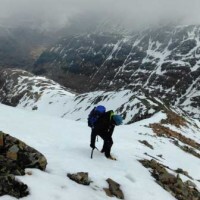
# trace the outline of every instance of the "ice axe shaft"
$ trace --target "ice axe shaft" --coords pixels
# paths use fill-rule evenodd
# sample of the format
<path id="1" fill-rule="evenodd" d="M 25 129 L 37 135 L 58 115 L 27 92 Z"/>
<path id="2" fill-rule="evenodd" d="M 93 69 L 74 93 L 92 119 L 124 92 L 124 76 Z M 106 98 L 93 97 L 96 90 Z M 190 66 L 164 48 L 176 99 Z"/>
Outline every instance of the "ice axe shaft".
<path id="1" fill-rule="evenodd" d="M 92 149 L 91 154 L 91 160 L 93 157 L 93 153 L 95 148 L 96 149 L 99 151 L 97 147 L 96 147 Z"/>

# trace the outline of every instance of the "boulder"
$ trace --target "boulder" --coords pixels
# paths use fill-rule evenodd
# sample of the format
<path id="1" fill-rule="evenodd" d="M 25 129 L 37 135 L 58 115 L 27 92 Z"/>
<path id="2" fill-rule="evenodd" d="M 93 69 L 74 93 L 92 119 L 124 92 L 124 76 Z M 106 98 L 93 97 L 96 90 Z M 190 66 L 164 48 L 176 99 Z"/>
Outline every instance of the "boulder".
<path id="1" fill-rule="evenodd" d="M 9 135 L 2 132 L 0 132 L 0 142 L 1 154 L 3 154 L 5 158 L 9 159 L 7 160 L 12 160 L 15 164 L 20 166 L 19 167 L 23 169 L 28 168 L 37 168 L 43 170 L 45 170 L 46 169 L 47 161 L 45 157 L 39 152 L 33 148 L 27 145 L 23 142 Z M 2 143 L 1 141 L 2 139 Z"/>
<path id="2" fill-rule="evenodd" d="M 47 161 L 45 157 L 39 152 L 33 148 L 25 144 L 25 143 L 18 139 L 11 136 L 0 131 L 0 196 L 5 195 L 9 195 L 18 198 L 24 197 L 28 195 L 29 194 L 28 187 L 27 185 L 15 179 L 15 175 L 25 175 L 25 168 L 37 168 L 42 170 L 46 170 Z"/>
<path id="3" fill-rule="evenodd" d="M 154 149 L 152 145 L 150 144 L 148 144 L 150 143 L 145 140 L 141 141 L 141 140 L 138 141 L 151 149 Z"/>
<path id="4" fill-rule="evenodd" d="M 89 180 L 88 173 L 86 172 L 79 172 L 75 174 L 72 174 L 68 173 L 67 176 L 72 180 L 78 183 L 79 184 L 86 185 L 90 185 L 91 181 Z"/>
<path id="5" fill-rule="evenodd" d="M 190 180 L 183 182 L 179 175 L 180 172 L 186 174 L 187 174 L 184 170 L 180 169 L 180 168 L 176 170 L 173 171 L 178 173 L 177 176 L 173 176 L 175 175 L 169 173 L 167 169 L 170 169 L 165 166 L 161 164 L 154 160 L 142 160 L 140 161 L 144 167 L 149 168 L 151 169 L 151 173 L 154 178 L 155 178 L 157 183 L 175 197 L 176 199 L 181 200 L 199 200 L 200 198 L 200 192 L 196 189 L 196 185 Z"/>
<path id="6" fill-rule="evenodd" d="M 105 181 L 107 181 L 109 185 L 109 189 L 105 188 L 104 189 L 104 190 L 108 196 L 112 197 L 113 196 L 117 197 L 119 199 L 124 199 L 124 195 L 121 189 L 120 188 L 120 184 L 119 184 L 111 179 L 109 178 Z"/>
<path id="7" fill-rule="evenodd" d="M 28 187 L 27 185 L 15 179 L 16 178 L 12 175 L 8 175 L 4 176 L 0 176 L 0 196 L 7 195 L 9 195 L 17 198 L 21 198 L 27 196 L 29 194 Z"/>

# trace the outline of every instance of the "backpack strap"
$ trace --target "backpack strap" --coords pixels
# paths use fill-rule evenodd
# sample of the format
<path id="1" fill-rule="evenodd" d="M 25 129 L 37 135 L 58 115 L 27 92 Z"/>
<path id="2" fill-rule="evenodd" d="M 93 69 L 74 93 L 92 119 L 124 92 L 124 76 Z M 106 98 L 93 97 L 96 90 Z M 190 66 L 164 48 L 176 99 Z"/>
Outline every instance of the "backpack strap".
<path id="1" fill-rule="evenodd" d="M 114 115 L 114 111 L 111 111 L 110 114 L 110 122 L 111 120 Z"/>

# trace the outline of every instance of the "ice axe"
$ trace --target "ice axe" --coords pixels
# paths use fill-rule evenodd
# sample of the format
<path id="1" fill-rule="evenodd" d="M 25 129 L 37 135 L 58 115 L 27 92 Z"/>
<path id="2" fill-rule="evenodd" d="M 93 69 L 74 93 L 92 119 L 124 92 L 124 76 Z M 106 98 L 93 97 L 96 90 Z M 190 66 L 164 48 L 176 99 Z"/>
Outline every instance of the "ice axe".
<path id="1" fill-rule="evenodd" d="M 98 151 L 100 150 L 96 147 L 92 149 L 91 154 L 91 160 L 93 157 L 93 153 L 94 149 L 97 149 Z"/>

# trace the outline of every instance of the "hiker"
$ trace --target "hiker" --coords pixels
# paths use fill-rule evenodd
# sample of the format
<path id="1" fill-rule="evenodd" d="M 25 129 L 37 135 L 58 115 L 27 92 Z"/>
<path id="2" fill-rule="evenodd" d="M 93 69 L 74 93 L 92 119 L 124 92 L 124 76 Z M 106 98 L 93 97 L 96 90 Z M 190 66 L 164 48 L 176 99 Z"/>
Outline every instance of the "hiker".
<path id="1" fill-rule="evenodd" d="M 97 148 L 95 147 L 95 143 L 96 137 L 98 134 L 104 141 L 103 147 L 101 151 L 101 152 L 106 154 L 104 155 L 109 159 L 116 160 L 115 158 L 111 156 L 110 151 L 111 153 L 111 148 L 113 144 L 112 135 L 116 124 L 117 125 L 121 125 L 122 123 L 122 117 L 119 115 L 115 115 L 113 111 L 111 110 L 102 114 L 99 118 L 94 124 L 91 134 L 91 140 L 90 147 L 93 149 Z"/>

